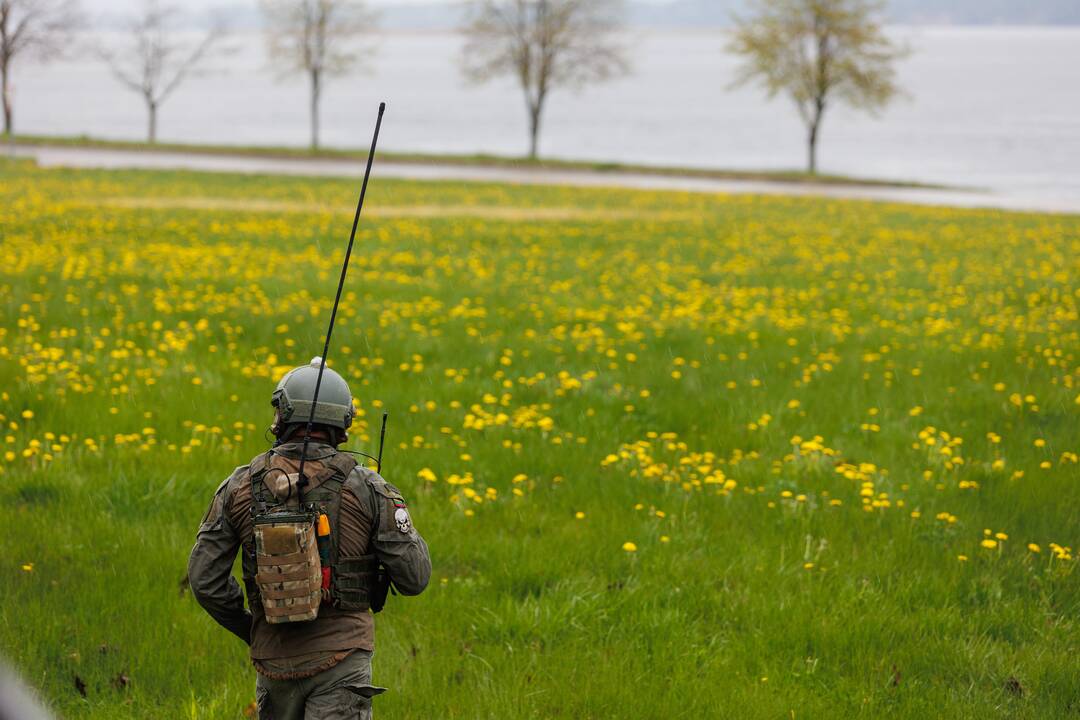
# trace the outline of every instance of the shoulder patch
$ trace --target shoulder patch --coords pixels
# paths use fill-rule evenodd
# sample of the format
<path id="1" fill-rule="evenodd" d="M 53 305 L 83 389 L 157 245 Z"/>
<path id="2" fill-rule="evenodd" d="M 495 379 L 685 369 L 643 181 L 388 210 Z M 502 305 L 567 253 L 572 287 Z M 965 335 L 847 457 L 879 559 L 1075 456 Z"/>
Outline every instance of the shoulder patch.
<path id="1" fill-rule="evenodd" d="M 375 479 L 369 479 L 373 489 L 376 493 L 397 508 L 403 508 L 407 507 L 404 497 L 396 487 L 389 483 L 379 476 L 375 475 Z"/>
<path id="2" fill-rule="evenodd" d="M 411 528 L 411 519 L 407 510 L 402 506 L 396 509 L 394 516 L 396 527 L 402 533 L 408 533 Z"/>
<path id="3" fill-rule="evenodd" d="M 400 508 L 404 508 L 408 506 L 402 494 L 398 488 L 390 483 L 386 483 L 386 487 L 390 492 L 390 497 L 395 507 Z"/>

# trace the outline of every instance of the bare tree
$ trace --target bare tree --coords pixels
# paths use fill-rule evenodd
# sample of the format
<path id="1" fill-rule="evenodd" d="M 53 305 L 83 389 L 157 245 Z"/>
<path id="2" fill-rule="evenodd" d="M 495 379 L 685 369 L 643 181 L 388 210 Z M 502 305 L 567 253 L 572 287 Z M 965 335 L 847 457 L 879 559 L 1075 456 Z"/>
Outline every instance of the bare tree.
<path id="1" fill-rule="evenodd" d="M 175 27 L 180 15 L 177 6 L 163 5 L 156 0 L 144 0 L 141 15 L 131 19 L 129 25 L 130 43 L 120 51 L 106 48 L 100 48 L 100 55 L 109 65 L 116 78 L 143 98 L 148 112 L 148 142 L 154 144 L 157 138 L 157 114 L 162 104 L 182 83 L 224 33 L 222 25 L 217 22 L 194 43 L 186 42 L 178 38 Z"/>
<path id="2" fill-rule="evenodd" d="M 280 64 L 281 75 L 299 72 L 306 74 L 310 82 L 311 149 L 318 149 L 320 123 L 319 110 L 324 84 L 327 78 L 344 74 L 358 62 L 358 56 L 347 47 L 358 36 L 375 29 L 376 17 L 358 0 L 260 0 L 271 62 Z"/>
<path id="3" fill-rule="evenodd" d="M 560 86 L 581 87 L 589 83 L 603 81 L 629 71 L 629 65 L 624 50 L 617 38 L 624 6 L 623 0 L 477 0 L 465 32 L 467 39 L 461 63 L 466 74 L 474 82 L 484 82 L 499 76 L 510 75 L 517 79 L 524 93 L 528 114 L 530 143 L 529 158 L 537 158 L 540 127 L 545 103 L 551 91 Z"/>
<path id="4" fill-rule="evenodd" d="M 34 56 L 43 61 L 51 60 L 62 54 L 71 41 L 71 33 L 79 23 L 81 16 L 78 0 L 0 0 L 0 76 L 4 122 L 4 134 L 10 136 L 13 131 L 13 95 L 11 87 L 11 71 L 14 59 L 24 53 Z"/>
<path id="5" fill-rule="evenodd" d="M 894 61 L 906 54 L 905 50 L 891 43 L 883 34 L 879 18 L 883 5 L 882 0 L 757 0 L 754 16 L 736 19 L 737 27 L 727 49 L 746 58 L 735 84 L 758 80 L 764 84 L 770 97 L 784 92 L 794 101 L 807 130 L 809 173 L 816 174 L 818 135 L 825 112 L 834 98 L 855 108 L 874 113 L 884 107 L 899 92 L 895 83 Z"/>

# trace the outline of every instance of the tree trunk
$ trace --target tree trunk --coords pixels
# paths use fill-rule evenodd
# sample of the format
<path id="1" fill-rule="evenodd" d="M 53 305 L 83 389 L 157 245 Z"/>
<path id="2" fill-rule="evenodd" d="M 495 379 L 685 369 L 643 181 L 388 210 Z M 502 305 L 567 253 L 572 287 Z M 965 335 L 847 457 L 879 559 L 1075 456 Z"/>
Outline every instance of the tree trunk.
<path id="1" fill-rule="evenodd" d="M 827 99 L 823 92 L 814 102 L 813 106 L 811 107 L 812 115 L 809 120 L 808 127 L 808 173 L 811 175 L 817 175 L 817 146 L 820 128 L 827 105 L 826 103 Z"/>
<path id="2" fill-rule="evenodd" d="M 319 147 L 319 105 L 321 92 L 320 73 L 318 70 L 311 70 L 311 88 L 310 107 L 311 129 L 311 149 L 316 151 Z"/>
<path id="3" fill-rule="evenodd" d="M 152 145 L 156 143 L 157 135 L 157 104 L 154 100 L 147 99 L 148 113 L 148 143 Z"/>
<path id="4" fill-rule="evenodd" d="M 543 99 L 539 99 L 537 102 L 529 104 L 529 126 L 530 140 L 529 159 L 535 160 L 538 156 L 539 133 L 543 106 Z"/>
<path id="5" fill-rule="evenodd" d="M 0 68 L 0 76 L 2 76 L 2 99 L 4 123 L 4 134 L 10 136 L 13 132 L 13 110 L 10 92 L 8 67 L 6 61 Z"/>

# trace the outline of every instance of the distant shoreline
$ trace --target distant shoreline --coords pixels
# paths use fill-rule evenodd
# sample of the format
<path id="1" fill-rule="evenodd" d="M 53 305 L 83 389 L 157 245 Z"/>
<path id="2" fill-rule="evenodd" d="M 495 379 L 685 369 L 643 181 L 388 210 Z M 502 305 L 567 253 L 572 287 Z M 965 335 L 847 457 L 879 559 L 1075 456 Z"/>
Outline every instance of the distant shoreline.
<path id="1" fill-rule="evenodd" d="M 685 167 L 553 158 L 530 159 L 526 157 L 479 153 L 475 154 L 452 154 L 388 151 L 379 151 L 379 157 L 385 161 L 403 164 L 527 169 L 538 170 L 568 170 L 598 173 L 630 173 L 663 177 L 861 187 L 942 190 L 971 190 L 957 186 L 827 174 L 812 174 L 796 170 L 747 170 Z M 14 144 L 18 147 L 66 147 L 91 148 L 140 152 L 166 152 L 256 158 L 339 161 L 343 162 L 362 161 L 366 158 L 366 149 L 321 148 L 315 151 L 308 148 L 281 146 L 206 144 L 170 142 L 149 143 L 141 141 L 115 140 L 82 136 L 57 136 L 16 134 Z"/>

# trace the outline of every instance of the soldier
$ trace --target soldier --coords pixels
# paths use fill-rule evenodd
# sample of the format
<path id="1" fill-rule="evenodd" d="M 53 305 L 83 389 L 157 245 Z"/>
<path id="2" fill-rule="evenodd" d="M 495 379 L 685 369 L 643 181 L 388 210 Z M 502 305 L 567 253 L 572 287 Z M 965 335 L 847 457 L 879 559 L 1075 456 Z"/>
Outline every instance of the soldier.
<path id="1" fill-rule="evenodd" d="M 315 410 L 315 423 L 304 466 L 303 506 L 298 505 L 300 457 L 321 357 L 284 375 L 273 394 L 275 446 L 222 481 L 200 526 L 187 570 L 194 597 L 216 622 L 248 643 L 257 676 L 256 695 L 260 719 L 371 718 L 371 698 L 385 690 L 371 684 L 371 658 L 374 647 L 372 610 L 379 611 L 390 581 L 401 595 L 417 595 L 425 589 L 432 571 L 427 546 L 412 524 L 403 496 L 377 473 L 359 465 L 351 455 L 338 451 L 353 417 L 352 395 L 343 377 L 325 367 Z M 231 571 L 238 550 L 241 554 L 249 610 L 245 610 L 243 594 Z M 313 508 L 322 541 L 323 559 L 310 554 L 316 532 L 305 510 Z M 271 523 L 267 520 L 307 518 L 304 522 Z"/>

